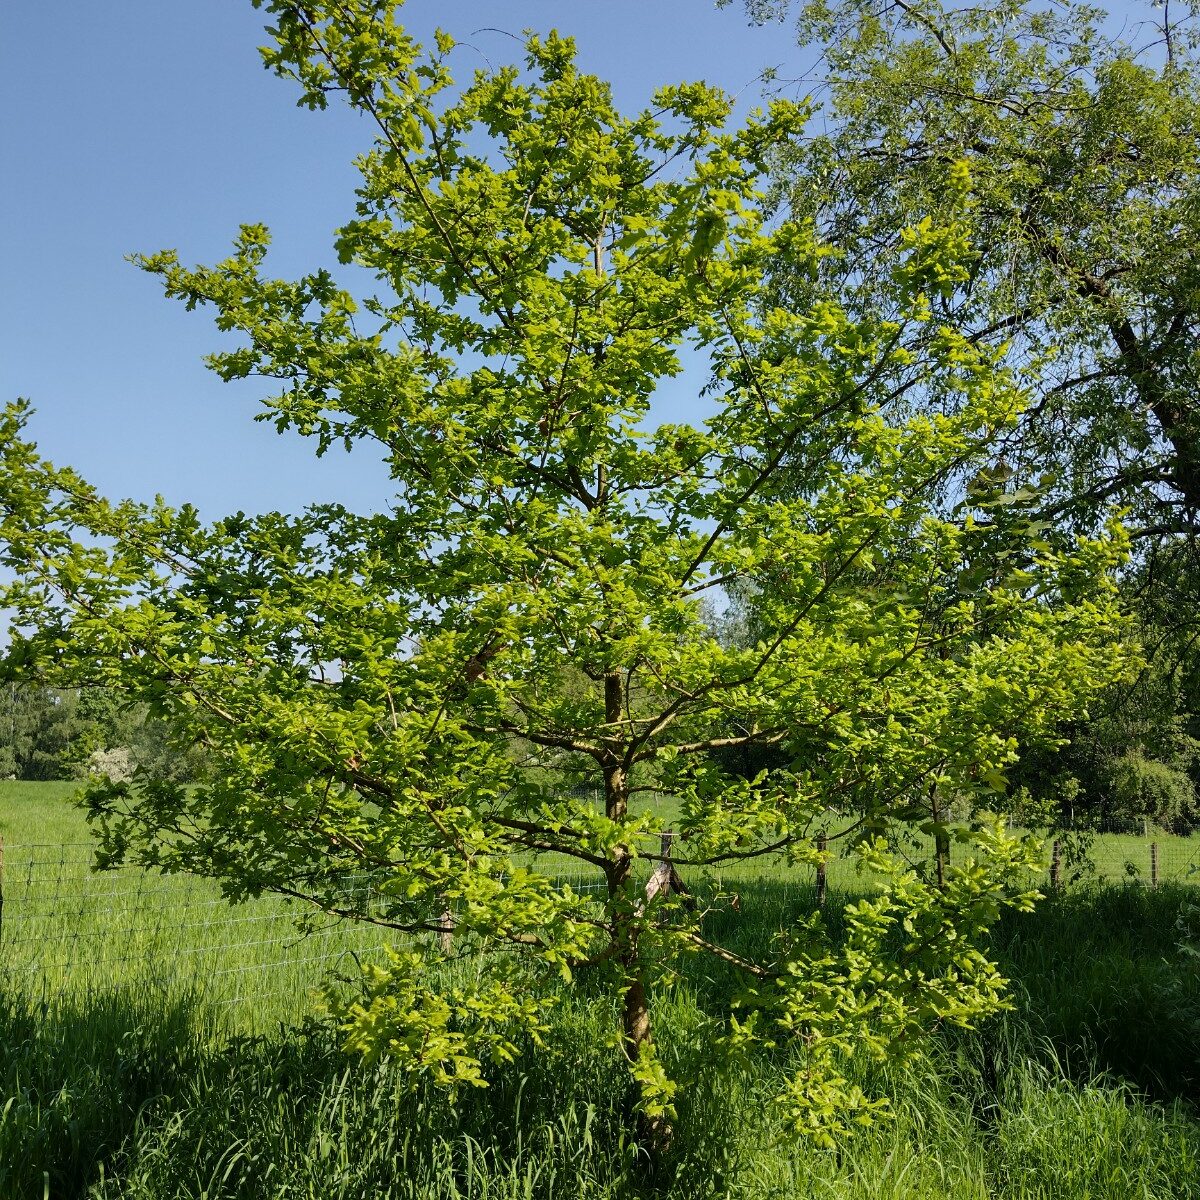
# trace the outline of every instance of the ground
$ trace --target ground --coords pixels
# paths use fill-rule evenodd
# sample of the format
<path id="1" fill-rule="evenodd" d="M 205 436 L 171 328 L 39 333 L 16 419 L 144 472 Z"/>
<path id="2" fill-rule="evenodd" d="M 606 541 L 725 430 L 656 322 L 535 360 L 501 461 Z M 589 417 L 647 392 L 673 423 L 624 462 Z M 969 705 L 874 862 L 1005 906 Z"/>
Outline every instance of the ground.
<path id="1" fill-rule="evenodd" d="M 182 1198 L 335 1197 L 630 1197 L 644 1195 L 779 1197 L 1093 1200 L 1200 1196 L 1200 971 L 1179 949 L 1178 915 L 1196 894 L 1186 869 L 1152 890 L 1145 869 L 1122 885 L 1077 885 L 999 926 L 991 948 L 1012 980 L 1013 1010 L 976 1031 L 938 1034 L 927 1058 L 882 1075 L 860 1065 L 864 1085 L 892 1097 L 895 1119 L 826 1150 L 783 1142 L 767 1098 L 790 1052 L 716 1069 L 681 1099 L 674 1157 L 658 1178 L 648 1178 L 627 1135 L 625 1070 L 605 1036 L 611 1015 L 585 989 L 558 1007 L 547 1051 L 491 1073 L 490 1087 L 450 1098 L 430 1089 L 411 1091 L 391 1067 L 354 1068 L 322 1026 L 304 1023 L 323 975 L 345 948 L 374 945 L 376 933 L 335 928 L 298 942 L 284 906 L 266 899 L 231 911 L 208 882 L 92 874 L 87 868 L 86 823 L 69 802 L 72 785 L 0 784 L 0 831 L 6 850 L 0 981 L 0 1197 Z M 741 893 L 741 911 L 721 914 L 731 937 L 748 949 L 812 906 L 812 879 L 778 874 L 726 876 L 719 884 Z M 730 981 L 696 971 L 662 990 L 655 1011 L 668 1063 L 704 1052 L 703 1032 L 727 1004 Z M 1099 843 L 1114 863 L 1143 854 L 1146 838 Z M 830 871 L 831 901 L 857 885 L 844 863 Z"/>

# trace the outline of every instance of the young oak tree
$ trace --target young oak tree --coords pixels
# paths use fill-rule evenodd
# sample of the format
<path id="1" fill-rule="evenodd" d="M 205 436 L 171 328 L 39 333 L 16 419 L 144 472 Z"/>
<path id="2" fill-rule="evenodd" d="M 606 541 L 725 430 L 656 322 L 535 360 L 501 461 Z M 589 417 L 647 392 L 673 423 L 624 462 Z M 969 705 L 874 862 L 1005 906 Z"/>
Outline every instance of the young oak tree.
<path id="1" fill-rule="evenodd" d="M 711 1057 L 790 1039 L 801 1048 L 781 1102 L 793 1128 L 828 1139 L 880 1107 L 845 1080 L 845 1058 L 896 1053 L 942 1022 L 966 1024 L 1002 1005 L 1000 977 L 974 943 L 1005 905 L 1028 906 L 1036 848 L 987 820 L 957 831 L 966 851 L 940 888 L 888 849 L 913 794 L 934 784 L 971 793 L 998 787 L 1021 738 L 1041 739 L 1122 668 L 1110 572 L 1122 553 L 1118 534 L 1056 552 L 1034 545 L 989 591 L 959 586 L 988 543 L 979 526 L 932 503 L 943 482 L 981 460 L 1021 407 L 996 355 L 930 316 L 930 298 L 962 276 L 971 253 L 955 224 L 914 223 L 892 278 L 889 316 L 849 316 L 831 295 L 795 311 L 760 308 L 767 265 L 784 260 L 816 273 L 823 251 L 806 222 L 766 223 L 758 185 L 771 147 L 799 132 L 805 112 L 783 102 L 731 129 L 729 99 L 701 83 L 662 88 L 651 111 L 622 117 L 604 83 L 577 70 L 570 39 L 530 37 L 527 67 L 481 72 L 455 92 L 448 35 L 425 54 L 397 22 L 395 0 L 274 1 L 268 66 L 299 84 L 302 104 L 319 109 L 336 95 L 375 123 L 354 217 L 337 234 L 340 259 L 374 272 L 380 294 L 357 302 L 324 271 L 287 283 L 264 274 L 268 232 L 247 225 L 225 263 L 189 270 L 169 251 L 139 261 L 190 307 L 207 305 L 239 342 L 211 360 L 224 379 L 261 375 L 281 383 L 262 416 L 316 440 L 383 456 L 396 489 L 392 508 L 360 516 L 336 505 L 202 524 L 193 509 L 106 502 L 73 472 L 50 465 L 23 436 L 24 406 L 10 408 L 3 427 L 2 534 L 16 626 L 8 660 L 68 684 L 119 687 L 208 749 L 205 780 L 190 790 L 145 773 L 91 792 L 103 860 L 212 875 L 234 899 L 271 891 L 393 931 L 393 950 L 340 1012 L 349 1046 L 453 1086 L 483 1083 L 484 1062 L 507 1060 L 547 1031 L 547 1005 L 581 974 L 608 987 L 645 1137 L 665 1145 L 677 1087 L 652 1026 L 653 998 L 687 956 L 704 955 L 745 977 L 737 1011 L 717 1015 Z M 813 865 L 822 812 L 850 813 L 831 837 L 851 843 L 877 883 L 846 909 L 844 938 L 801 916 L 756 958 L 716 941 L 707 911 L 643 889 L 667 824 L 677 831 L 679 870 L 766 860 Z M 946 414 L 894 419 L 877 383 L 894 365 L 907 330 L 931 327 L 925 389 L 956 398 Z M 769 575 L 770 636 L 735 649 L 721 643 L 704 603 L 728 584 Z M 692 424 L 654 424 L 651 397 L 692 346 L 711 359 L 712 417 Z M 712 751 L 737 744 L 781 747 L 786 765 L 749 779 L 728 774 Z M 454 954 L 479 954 L 473 981 L 438 970 L 439 949 L 409 935 L 439 930 L 447 907 L 455 912 Z M 346 880 L 367 875 L 377 887 L 369 908 L 350 899 Z M 803 490 L 779 468 L 799 458 L 810 465 Z"/>

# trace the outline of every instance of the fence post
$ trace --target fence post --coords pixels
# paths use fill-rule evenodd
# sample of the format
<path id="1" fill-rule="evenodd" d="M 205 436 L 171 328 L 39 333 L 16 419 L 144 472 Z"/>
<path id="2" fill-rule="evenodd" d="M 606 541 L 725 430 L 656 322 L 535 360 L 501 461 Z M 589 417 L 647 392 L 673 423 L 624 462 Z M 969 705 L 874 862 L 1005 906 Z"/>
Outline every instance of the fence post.
<path id="1" fill-rule="evenodd" d="M 4 849 L 4 842 L 3 835 L 0 835 L 0 944 L 3 940 L 3 920 L 4 898 L 4 878 L 5 872 Z"/>
<path id="2" fill-rule="evenodd" d="M 695 901 L 684 883 L 672 861 L 672 846 L 675 835 L 671 829 L 661 833 L 660 855 L 659 862 L 645 886 L 645 901 L 648 903 L 661 893 L 666 894 L 673 892 L 682 897 L 682 902 L 689 911 L 694 909 Z"/>
<path id="3" fill-rule="evenodd" d="M 441 951 L 448 954 L 451 950 L 453 942 L 454 920 L 452 911 L 447 903 L 440 916 L 439 923 L 438 945 Z"/>
<path id="4" fill-rule="evenodd" d="M 825 856 L 827 849 L 827 835 L 823 832 L 817 838 L 817 848 L 821 856 L 816 867 L 816 903 L 818 908 L 823 908 L 825 904 L 827 888 L 827 881 Z"/>
<path id="5" fill-rule="evenodd" d="M 1150 868 L 1151 884 L 1152 888 L 1157 888 L 1159 881 L 1159 848 L 1157 842 L 1152 842 L 1150 848 Z"/>
<path id="6" fill-rule="evenodd" d="M 1056 890 L 1060 887 L 1061 881 L 1061 841 L 1055 838 L 1052 848 L 1052 855 L 1050 867 L 1050 884 L 1051 888 Z"/>

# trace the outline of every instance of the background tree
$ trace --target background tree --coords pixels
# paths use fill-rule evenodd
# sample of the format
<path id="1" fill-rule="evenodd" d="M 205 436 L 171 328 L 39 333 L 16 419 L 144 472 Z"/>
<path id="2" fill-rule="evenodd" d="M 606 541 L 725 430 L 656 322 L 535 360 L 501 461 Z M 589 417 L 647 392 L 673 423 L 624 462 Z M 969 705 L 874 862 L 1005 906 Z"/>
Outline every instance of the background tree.
<path id="1" fill-rule="evenodd" d="M 823 128 L 779 148 L 772 168 L 776 201 L 794 219 L 811 219 L 829 248 L 817 278 L 779 258 L 770 303 L 806 303 L 816 289 L 835 289 L 854 313 L 880 311 L 914 211 L 939 216 L 962 208 L 947 167 L 963 162 L 972 173 L 972 203 L 960 219 L 974 250 L 967 276 L 937 297 L 934 310 L 980 346 L 1009 345 L 1009 359 L 1032 402 L 997 451 L 989 481 L 1006 489 L 999 502 L 1027 512 L 1037 536 L 1053 540 L 1101 522 L 1113 501 L 1127 507 L 1137 567 L 1124 592 L 1138 616 L 1156 679 L 1194 677 L 1200 460 L 1197 257 L 1200 148 L 1200 95 L 1193 10 L 1159 6 L 1108 35 L 1103 10 L 1069 2 L 1043 6 L 1009 1 L 946 7 L 934 0 L 795 4 L 746 1 L 755 20 L 796 19 L 799 41 L 820 56 L 820 83 L 805 82 L 822 108 Z M 1107 812 L 1119 808 L 1106 773 L 1116 731 L 1111 724 L 1073 731 L 1086 744 L 1064 769 L 1080 770 Z M 941 411 L 948 398 L 927 393 L 921 369 L 926 352 L 918 334 L 909 359 L 879 383 L 883 392 L 911 409 Z M 1167 691 L 1144 687 L 1102 706 L 1138 710 L 1146 723 L 1191 727 L 1191 707 L 1147 709 L 1150 692 L 1164 702 Z M 1153 772 L 1182 769 L 1136 747 L 1145 737 L 1120 742 Z M 947 499 L 962 495 L 960 478 Z"/>
<path id="2" fill-rule="evenodd" d="M 1188 833 L 1200 820 L 1196 786 L 1200 778 L 1200 725 L 1195 676 L 1188 657 L 1150 654 L 1136 677 L 1096 700 L 1087 721 L 1073 723 L 1067 730 L 1069 745 L 1027 755 L 1013 775 L 1014 782 L 1044 802 L 1035 808 L 1041 818 L 1069 829 L 1097 831 L 1107 829 L 1140 830 L 1146 821 L 1178 833 Z M 1157 629 L 1141 625 L 1142 641 L 1153 649 Z"/>
<path id="3" fill-rule="evenodd" d="M 937 310 L 981 345 L 1008 343 L 1033 401 L 1004 450 L 1005 461 L 1024 483 L 1054 469 L 1055 515 L 1091 527 L 1113 496 L 1134 507 L 1146 537 L 1191 531 L 1200 496 L 1196 415 L 1197 234 L 1200 103 L 1192 31 L 1186 23 L 1162 23 L 1143 47 L 1103 35 L 1103 10 L 1068 2 L 1040 8 L 1014 0 L 948 9 L 935 1 L 780 5 L 747 2 L 758 20 L 798 13 L 800 41 L 821 53 L 824 131 L 782 147 L 775 162 L 775 187 L 792 217 L 813 219 L 832 252 L 822 260 L 822 273 L 863 311 L 876 311 L 914 213 L 943 214 L 959 205 L 947 172 L 952 163 L 967 163 L 973 180 L 971 209 L 963 218 L 974 252 L 968 277 L 938 298 Z M 774 275 L 780 296 L 806 296 L 811 280 L 781 260 Z M 894 376 L 896 386 L 919 396 L 920 356 Z"/>
<path id="4" fill-rule="evenodd" d="M 61 689 L 14 678 L 0 686 L 0 777 L 27 780 L 61 780 L 85 778 L 96 769 L 99 753 L 119 751 L 129 771 L 140 767 L 154 777 L 180 781 L 195 779 L 203 770 L 203 750 L 176 736 L 166 722 L 150 717 L 145 705 L 131 707 L 119 693 L 105 688 Z"/>
<path id="5" fill-rule="evenodd" d="M 50 780 L 71 778 L 72 772 L 72 751 L 79 748 L 79 740 L 84 731 L 78 711 L 78 699 L 76 693 L 42 686 L 9 682 L 0 689 L 0 778 L 14 778 L 26 780 Z"/>
<path id="6" fill-rule="evenodd" d="M 455 1085 L 482 1083 L 483 1061 L 505 1062 L 546 1032 L 545 1012 L 564 984 L 586 973 L 617 1011 L 615 1037 L 636 1083 L 642 1135 L 664 1148 L 677 1085 L 651 1024 L 653 1000 L 681 955 L 702 954 L 745 979 L 739 1010 L 716 1013 L 705 1063 L 785 1038 L 799 1043 L 797 1068 L 780 1097 L 795 1128 L 828 1139 L 879 1108 L 844 1080 L 845 1055 L 900 1053 L 941 1022 L 967 1023 L 1000 1005 L 1001 979 L 972 942 L 1006 905 L 1025 906 L 1036 848 L 983 819 L 959 830 L 967 855 L 940 889 L 887 850 L 918 789 L 996 790 L 1021 738 L 1042 739 L 1123 667 L 1110 572 L 1123 553 L 1120 536 L 1034 547 L 989 589 L 962 590 L 990 533 L 972 516 L 931 505 L 947 480 L 988 460 L 994 438 L 1015 421 L 1021 399 L 991 351 L 931 315 L 931 303 L 972 261 L 959 224 L 915 223 L 891 278 L 887 311 L 854 315 L 823 291 L 802 306 L 763 306 L 766 269 L 786 259 L 819 278 L 824 249 L 803 220 L 766 225 L 758 186 L 773 149 L 800 130 L 804 111 L 782 101 L 731 130 L 729 98 L 699 83 L 661 89 L 653 111 L 622 117 L 603 83 L 576 70 L 572 42 L 554 35 L 527 41 L 527 67 L 485 71 L 452 93 L 449 36 L 424 55 L 396 22 L 394 2 L 275 3 L 267 62 L 317 108 L 336 94 L 375 123 L 354 217 L 337 234 L 339 256 L 375 275 L 381 292 L 358 303 L 324 271 L 287 283 L 264 274 L 267 231 L 244 226 L 232 257 L 214 268 L 186 268 L 169 251 L 140 260 L 187 306 L 209 305 L 239 343 L 211 360 L 225 379 L 259 374 L 282 383 L 262 415 L 314 439 L 381 455 L 397 488 L 392 509 L 360 516 L 335 505 L 202 524 L 193 510 L 106 502 L 72 472 L 53 467 L 22 437 L 23 407 L 6 416 L 0 513 L 17 630 L 9 660 L 65 683 L 114 685 L 207 748 L 209 773 L 193 790 L 146 776 L 92 790 L 104 859 L 214 874 L 234 899 L 271 890 L 395 931 L 395 949 L 340 1012 L 350 1046 Z M 819 816 L 833 805 L 854 814 L 831 837 L 851 843 L 881 886 L 844 910 L 844 940 L 805 917 L 752 959 L 715 940 L 708 914 L 645 895 L 639 865 L 656 861 L 660 831 L 674 823 L 688 869 L 759 859 L 813 864 Z M 718 412 L 704 424 L 654 424 L 650 399 L 689 343 L 710 355 Z M 727 585 L 768 581 L 760 611 L 766 635 L 732 647 L 717 637 L 701 602 Z M 955 400 L 944 415 L 900 419 L 877 393 L 922 329 L 922 387 Z M 456 909 L 456 946 L 480 965 L 465 982 L 403 936 L 439 930 L 446 905 Z M 777 745 L 787 763 L 749 778 L 724 769 L 712 750 Z M 374 881 L 377 904 L 355 904 L 346 882 Z M 599 899 L 576 888 L 580 871 L 601 883 Z"/>

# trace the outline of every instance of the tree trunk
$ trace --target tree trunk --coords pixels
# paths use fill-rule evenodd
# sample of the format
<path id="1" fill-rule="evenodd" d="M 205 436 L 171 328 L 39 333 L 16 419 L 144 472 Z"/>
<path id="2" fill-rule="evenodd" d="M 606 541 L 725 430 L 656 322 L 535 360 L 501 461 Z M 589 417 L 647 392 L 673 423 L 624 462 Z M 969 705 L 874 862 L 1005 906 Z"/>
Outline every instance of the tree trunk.
<path id="1" fill-rule="evenodd" d="M 631 850 L 619 844 L 614 850 L 607 872 L 614 940 L 619 948 L 618 956 L 626 981 L 622 1010 L 622 1048 L 627 1061 L 633 1064 L 654 1045 L 644 969 L 639 950 L 639 922 L 643 919 L 644 903 L 633 876 Z M 671 1125 L 665 1116 L 649 1116 L 639 1110 L 637 1121 L 637 1140 L 649 1153 L 652 1164 L 656 1164 L 670 1147 Z M 622 765 L 613 761 L 604 767 L 605 809 L 610 820 L 622 820 L 628 813 L 628 780 Z M 619 720 L 621 703 L 620 677 L 610 673 L 605 680 L 606 717 L 610 723 Z"/>
<path id="2" fill-rule="evenodd" d="M 950 839 L 948 834 L 939 828 L 935 833 L 935 855 L 937 887 L 941 890 L 945 890 L 947 873 L 950 859 Z M 937 789 L 936 784 L 931 786 L 929 794 L 932 818 L 936 824 L 940 824 L 942 815 L 939 807 L 937 795 Z"/>
<path id="3" fill-rule="evenodd" d="M 660 861 L 645 888 L 645 899 L 648 904 L 660 895 L 666 895 L 673 893 L 682 897 L 683 906 L 692 912 L 695 908 L 696 903 L 671 860 L 671 849 L 674 837 L 673 831 L 667 830 L 661 836 Z"/>
<path id="4" fill-rule="evenodd" d="M 640 963 L 636 957 L 626 967 L 634 972 L 625 995 L 622 1018 L 623 1028 L 623 1050 L 628 1061 L 635 1063 L 645 1047 L 652 1050 L 653 1044 L 647 994 L 640 971 Z M 640 1110 L 637 1117 L 637 1141 L 649 1153 L 652 1164 L 657 1164 L 670 1148 L 673 1130 L 667 1115 L 650 1115 Z"/>

